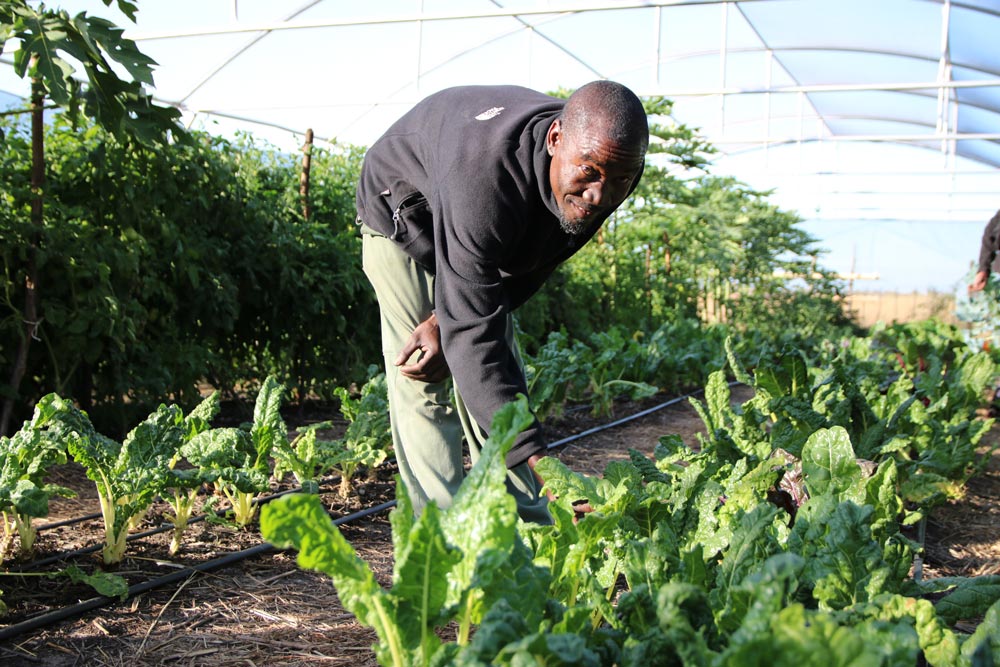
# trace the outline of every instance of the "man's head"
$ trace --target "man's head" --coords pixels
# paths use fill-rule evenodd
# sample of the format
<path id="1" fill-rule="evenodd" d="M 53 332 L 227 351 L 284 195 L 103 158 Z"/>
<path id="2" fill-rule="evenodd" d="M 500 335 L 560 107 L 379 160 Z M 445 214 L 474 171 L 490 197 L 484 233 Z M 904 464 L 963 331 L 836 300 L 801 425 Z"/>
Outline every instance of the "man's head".
<path id="1" fill-rule="evenodd" d="M 550 184 L 559 208 L 561 228 L 572 235 L 586 230 L 593 219 L 618 207 L 630 192 L 641 171 L 648 142 L 648 128 L 646 116 L 640 101 L 628 88 L 610 81 L 595 81 L 582 87 L 571 95 L 562 113 L 551 125 L 546 136 L 547 150 L 552 158 L 550 166 Z"/>

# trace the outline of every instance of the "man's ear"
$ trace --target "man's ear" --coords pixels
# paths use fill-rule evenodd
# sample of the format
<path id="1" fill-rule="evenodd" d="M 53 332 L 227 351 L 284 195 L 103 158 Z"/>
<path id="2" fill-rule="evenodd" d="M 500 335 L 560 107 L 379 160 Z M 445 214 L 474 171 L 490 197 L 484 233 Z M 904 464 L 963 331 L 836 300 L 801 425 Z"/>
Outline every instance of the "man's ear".
<path id="1" fill-rule="evenodd" d="M 551 157 L 554 153 L 555 147 L 561 140 L 561 120 L 558 118 L 552 122 L 547 132 L 546 139 L 547 152 Z"/>

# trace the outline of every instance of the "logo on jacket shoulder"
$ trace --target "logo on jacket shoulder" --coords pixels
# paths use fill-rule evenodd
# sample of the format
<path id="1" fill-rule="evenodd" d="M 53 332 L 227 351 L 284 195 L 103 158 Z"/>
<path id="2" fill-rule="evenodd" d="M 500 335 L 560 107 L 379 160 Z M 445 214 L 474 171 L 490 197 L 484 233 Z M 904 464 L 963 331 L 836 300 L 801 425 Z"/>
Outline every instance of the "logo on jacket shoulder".
<path id="1" fill-rule="evenodd" d="M 492 119 L 500 115 L 504 109 L 504 107 L 493 107 L 475 116 L 475 120 L 484 121 Z"/>

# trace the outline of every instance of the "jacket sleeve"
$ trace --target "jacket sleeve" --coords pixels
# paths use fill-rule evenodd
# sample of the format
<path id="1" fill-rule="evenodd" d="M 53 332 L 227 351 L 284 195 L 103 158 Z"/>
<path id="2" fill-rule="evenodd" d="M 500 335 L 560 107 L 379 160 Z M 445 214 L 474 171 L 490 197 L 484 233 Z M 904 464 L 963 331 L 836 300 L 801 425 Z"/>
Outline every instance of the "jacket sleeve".
<path id="1" fill-rule="evenodd" d="M 998 211 L 986 226 L 982 238 L 978 264 L 978 270 L 990 273 L 993 261 L 1000 247 L 1000 211 Z"/>
<path id="2" fill-rule="evenodd" d="M 526 379 L 506 338 L 507 319 L 511 309 L 508 292 L 502 280 L 499 263 L 517 234 L 516 214 L 511 211 L 490 209 L 501 205 L 494 202 L 466 202 L 461 194 L 451 195 L 445 191 L 439 198 L 439 210 L 435 211 L 435 310 L 441 331 L 443 347 L 458 391 L 472 416 L 484 432 L 488 432 L 495 412 L 521 394 L 527 394 Z M 540 425 L 536 420 L 516 440 L 506 459 L 507 467 L 513 467 L 546 450 Z M 456 225 L 455 216 L 475 216 Z"/>

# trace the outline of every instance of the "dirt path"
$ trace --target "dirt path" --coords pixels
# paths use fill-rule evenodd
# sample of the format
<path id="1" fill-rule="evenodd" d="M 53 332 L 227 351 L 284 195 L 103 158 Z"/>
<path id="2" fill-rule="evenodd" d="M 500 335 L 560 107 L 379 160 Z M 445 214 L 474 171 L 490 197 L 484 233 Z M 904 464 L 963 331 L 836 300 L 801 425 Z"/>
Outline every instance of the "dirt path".
<path id="1" fill-rule="evenodd" d="M 341 609 L 327 577 L 297 569 L 293 554 L 273 553 L 205 574 L 195 575 L 174 586 L 154 590 L 0 643 L 0 664 L 12 667 L 24 665 L 153 666 L 341 665 L 376 666 L 371 649 L 375 633 L 358 625 L 352 616 Z M 940 509 L 928 523 L 924 577 L 1000 574 L 1000 457 L 994 457 L 985 475 L 972 481 L 967 499 Z M 588 474 L 599 474 L 610 459 L 626 458 L 629 447 L 650 454 L 662 435 L 677 434 L 692 445 L 704 426 L 686 400 L 639 419 L 563 446 L 557 455 L 573 469 Z M 343 531 L 363 558 L 369 562 L 383 584 L 390 583 L 392 563 L 389 518 L 385 512 L 358 526 L 346 526 Z M 257 531 L 239 532 L 203 524 L 193 527 L 184 548 L 193 558 L 231 552 L 260 542 Z M 58 600 L 94 597 L 89 589 L 47 580 L 21 580 L 13 587 L 4 582 L 5 600 L 13 609 L 27 599 L 39 609 Z M 167 535 L 131 548 L 124 568 L 156 568 L 168 572 L 184 559 L 165 559 Z M 56 551 L 100 540 L 98 521 L 42 535 L 39 549 Z M 366 489 L 366 496 L 331 509 L 341 514 L 392 495 L 390 469 Z M 576 411 L 549 430 L 553 441 L 605 422 Z M 58 511 L 75 517 L 97 508 L 88 480 L 75 479 L 84 496 L 61 506 Z M 81 472 L 67 466 L 61 483 L 71 483 Z M 1000 440 L 1000 429 L 994 429 L 989 438 Z M 636 406 L 619 408 L 618 417 Z"/>

